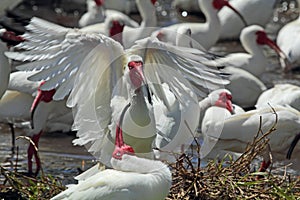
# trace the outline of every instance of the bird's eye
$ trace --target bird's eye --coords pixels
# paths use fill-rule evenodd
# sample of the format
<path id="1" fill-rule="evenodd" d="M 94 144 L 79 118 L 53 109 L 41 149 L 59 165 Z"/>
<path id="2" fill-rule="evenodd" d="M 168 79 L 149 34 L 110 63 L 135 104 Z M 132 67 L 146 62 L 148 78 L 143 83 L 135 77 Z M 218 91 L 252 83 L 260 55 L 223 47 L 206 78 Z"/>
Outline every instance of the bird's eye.
<path id="1" fill-rule="evenodd" d="M 121 156 L 121 154 L 122 153 L 118 152 L 117 151 L 116 156 L 120 157 L 118 156 Z"/>
<path id="2" fill-rule="evenodd" d="M 135 67 L 136 63 L 133 61 L 132 61 L 128 63 L 128 67 L 130 71 L 131 70 Z"/>

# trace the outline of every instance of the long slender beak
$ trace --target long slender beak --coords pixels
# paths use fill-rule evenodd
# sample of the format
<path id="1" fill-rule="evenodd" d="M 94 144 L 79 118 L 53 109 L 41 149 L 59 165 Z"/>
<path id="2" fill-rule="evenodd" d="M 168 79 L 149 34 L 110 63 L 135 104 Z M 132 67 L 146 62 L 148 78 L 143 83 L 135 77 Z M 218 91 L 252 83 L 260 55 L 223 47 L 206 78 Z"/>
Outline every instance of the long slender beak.
<path id="1" fill-rule="evenodd" d="M 278 54 L 280 58 L 280 62 L 281 66 L 284 70 L 284 72 L 287 72 L 291 70 L 291 66 L 289 61 L 286 55 L 285 54 L 275 42 L 268 38 L 266 38 L 265 42 L 270 48 L 274 49 L 277 54 Z"/>
<path id="2" fill-rule="evenodd" d="M 225 7 L 226 5 L 228 7 L 235 12 L 240 18 L 244 24 L 245 27 L 249 26 L 248 25 L 245 19 L 239 12 L 240 11 L 237 11 L 227 0 L 225 3 Z"/>
<path id="3" fill-rule="evenodd" d="M 42 99 L 43 95 L 43 93 L 39 90 L 37 95 L 33 102 L 33 103 L 30 110 L 31 114 L 30 124 L 32 129 L 34 129 L 34 125 L 33 120 L 34 114 L 38 105 Z"/>
<path id="4" fill-rule="evenodd" d="M 148 100 L 148 101 L 152 106 L 152 100 L 150 90 L 148 84 L 144 75 L 143 68 L 142 66 L 138 66 L 134 69 L 136 69 L 136 73 L 138 73 L 138 76 L 137 76 L 140 82 L 141 88 L 142 91 L 145 96 L 147 96 Z"/>
<path id="5" fill-rule="evenodd" d="M 224 98 L 225 104 L 225 106 L 228 111 L 232 114 L 236 114 L 234 112 L 234 108 L 232 102 L 232 96 L 226 93 L 225 94 Z"/>
<path id="6" fill-rule="evenodd" d="M 52 97 L 53 97 L 56 91 L 57 90 L 53 89 L 48 91 L 43 91 L 39 88 L 46 82 L 42 81 L 38 89 L 38 93 L 36 97 L 33 102 L 30 110 L 31 114 L 30 124 L 32 129 L 34 129 L 34 125 L 33 120 L 36 109 L 41 101 L 47 103 L 52 101 Z"/>

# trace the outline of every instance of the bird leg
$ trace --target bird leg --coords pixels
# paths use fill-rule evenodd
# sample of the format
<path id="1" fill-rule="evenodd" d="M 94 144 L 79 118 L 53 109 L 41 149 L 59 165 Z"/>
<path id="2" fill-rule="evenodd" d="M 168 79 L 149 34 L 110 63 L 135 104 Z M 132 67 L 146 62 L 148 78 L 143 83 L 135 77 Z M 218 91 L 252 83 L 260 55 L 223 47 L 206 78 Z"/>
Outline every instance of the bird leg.
<path id="1" fill-rule="evenodd" d="M 267 168 L 272 164 L 272 160 L 273 160 L 270 146 L 271 145 L 267 144 L 266 148 L 263 154 L 263 160 L 258 171 L 261 172 L 266 172 Z M 262 175 L 258 175 L 256 178 L 257 180 L 262 178 L 263 177 Z"/>
<path id="2" fill-rule="evenodd" d="M 16 154 L 15 153 L 15 136 L 14 125 L 12 123 L 8 123 L 9 126 L 11 131 L 12 137 L 12 146 L 11 151 L 12 149 L 12 155 Z"/>
<path id="3" fill-rule="evenodd" d="M 41 131 L 37 134 L 33 135 L 31 139 L 34 144 L 30 143 L 27 153 L 28 153 L 28 174 L 31 175 L 37 176 L 37 175 L 41 168 L 41 164 L 40 159 L 37 152 L 36 148 L 38 148 L 38 144 L 40 137 L 42 133 L 42 131 Z M 35 173 L 33 173 L 32 168 L 32 160 L 33 156 L 35 157 L 36 165 L 36 169 Z"/>

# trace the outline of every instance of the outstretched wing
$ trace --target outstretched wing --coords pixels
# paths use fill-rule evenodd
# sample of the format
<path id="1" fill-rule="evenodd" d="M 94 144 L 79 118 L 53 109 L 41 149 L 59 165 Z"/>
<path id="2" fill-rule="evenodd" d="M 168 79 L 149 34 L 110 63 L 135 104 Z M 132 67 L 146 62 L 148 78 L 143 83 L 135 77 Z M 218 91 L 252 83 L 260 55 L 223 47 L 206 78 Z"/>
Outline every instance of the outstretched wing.
<path id="1" fill-rule="evenodd" d="M 47 83 L 43 85 L 41 89 L 48 90 L 55 88 L 59 88 L 58 89 L 54 97 L 55 100 L 63 99 L 72 90 L 77 73 L 80 68 L 91 68 L 84 63 L 88 54 L 96 47 L 99 49 L 98 56 L 94 51 L 93 55 L 107 59 L 108 54 L 102 52 L 109 51 L 114 52 L 114 55 L 119 56 L 118 54 L 123 53 L 123 48 L 121 45 L 110 38 L 100 34 L 84 33 L 76 29 L 66 28 L 38 18 L 33 17 L 29 25 L 25 28 L 29 31 L 24 34 L 25 41 L 16 47 L 26 51 L 16 52 L 6 52 L 5 55 L 12 59 L 20 61 L 32 61 L 17 67 L 18 69 L 27 71 L 38 70 L 42 71 L 28 78 L 33 81 L 47 80 Z M 101 63 L 97 63 L 96 67 L 102 66 Z"/>
<path id="2" fill-rule="evenodd" d="M 175 93 L 176 98 L 181 101 L 186 91 L 184 87 L 181 83 L 185 83 L 188 81 L 193 87 L 193 89 L 200 98 L 206 97 L 209 91 L 214 90 L 221 87 L 230 82 L 222 77 L 222 74 L 216 67 L 203 64 L 212 56 L 205 52 L 195 49 L 175 46 L 165 43 L 160 42 L 156 37 L 149 37 L 136 42 L 136 45 L 132 47 L 132 52 L 140 55 L 144 58 L 145 68 L 145 73 L 147 80 L 160 85 L 163 83 L 167 83 L 171 91 Z M 153 91 L 160 99 L 164 99 L 161 88 L 157 87 L 152 89 Z M 183 76 L 174 76 L 174 71 L 178 72 Z"/>
<path id="3" fill-rule="evenodd" d="M 34 17 L 28 27 L 28 31 L 25 35 L 27 41 L 17 46 L 26 51 L 14 52 L 7 52 L 6 55 L 13 59 L 21 61 L 32 61 L 17 67 L 18 69 L 25 70 L 39 70 L 41 71 L 30 77 L 30 80 L 46 80 L 46 83 L 42 86 L 41 90 L 57 89 L 53 99 L 57 100 L 62 99 L 70 93 L 68 100 L 68 105 L 74 108 L 74 127 L 78 132 L 79 139 L 76 144 L 84 145 L 89 143 L 91 139 L 95 139 L 95 137 L 101 141 L 108 134 L 108 126 L 111 120 L 111 110 L 110 103 L 113 90 L 116 83 L 123 76 L 123 47 L 117 42 L 110 38 L 100 34 L 86 33 L 81 32 L 75 29 L 68 29 Z"/>

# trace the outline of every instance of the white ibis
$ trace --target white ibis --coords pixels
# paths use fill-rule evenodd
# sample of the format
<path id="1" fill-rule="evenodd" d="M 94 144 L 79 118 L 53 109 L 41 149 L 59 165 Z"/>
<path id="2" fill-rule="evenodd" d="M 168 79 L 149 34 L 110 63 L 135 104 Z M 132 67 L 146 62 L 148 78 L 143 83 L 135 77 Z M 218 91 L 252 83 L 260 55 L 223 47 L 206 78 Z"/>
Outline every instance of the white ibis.
<path id="1" fill-rule="evenodd" d="M 238 114 L 232 115 L 231 116 L 230 109 L 225 109 L 219 106 L 209 108 L 206 112 L 202 122 L 202 133 L 204 137 L 204 141 L 201 150 L 201 158 L 215 158 L 224 151 L 228 151 L 240 153 L 243 153 L 247 145 L 252 142 L 260 126 L 260 116 L 262 117 L 261 130 L 265 133 L 275 124 L 276 117 L 271 107 L 266 107 Z M 268 136 L 272 154 L 275 161 L 281 161 L 291 157 L 293 150 L 297 152 L 293 154 L 295 155 L 299 154 L 300 148 L 296 144 L 300 136 L 299 132 L 300 124 L 300 112 L 293 108 L 276 105 L 272 105 L 278 116 L 278 121 L 276 125 L 276 130 Z M 264 160 L 260 169 L 260 171 L 264 171 L 270 163 L 270 159 L 267 153 L 263 153 Z"/>
<path id="2" fill-rule="evenodd" d="M 264 107 L 270 104 L 271 105 L 288 105 L 300 111 L 300 87 L 295 85 L 286 83 L 287 84 L 275 84 L 275 86 L 263 92 L 259 97 L 256 104 L 256 108 L 259 108 Z"/>
<path id="3" fill-rule="evenodd" d="M 300 31 L 300 15 L 297 19 L 287 24 L 280 29 L 277 36 L 277 41 L 276 41 L 278 45 L 286 55 L 288 59 L 292 65 L 292 66 L 289 67 L 298 67 L 300 63 L 300 52 L 299 47 L 300 43 L 300 39 L 299 35 Z M 300 5 L 300 1 L 298 0 L 298 5 Z"/>
<path id="4" fill-rule="evenodd" d="M 97 199 L 115 200 L 116 199 L 132 199 L 155 200 L 163 200 L 168 194 L 171 186 L 172 180 L 170 169 L 160 161 L 156 161 L 138 157 L 136 156 L 133 148 L 125 144 L 123 140 L 122 129 L 123 120 L 126 108 L 124 108 L 120 117 L 116 130 L 115 148 L 112 154 L 111 163 L 113 169 L 108 169 L 101 171 L 96 169 L 96 172 L 86 175 L 90 170 L 82 174 L 77 178 L 79 182 L 75 185 L 71 185 L 68 189 L 53 197 L 52 200 L 71 199 L 75 200 L 84 199 L 88 200 Z"/>
<path id="5" fill-rule="evenodd" d="M 173 152 L 173 142 L 178 147 L 181 143 L 182 135 L 185 135 L 183 143 L 194 137 L 188 130 L 195 131 L 198 125 L 199 115 L 198 99 L 195 94 L 206 96 L 206 92 L 201 89 L 206 87 L 208 91 L 216 89 L 229 82 L 220 78 L 218 70 L 204 66 L 201 62 L 207 59 L 200 50 L 174 46 L 163 43 L 152 37 L 138 41 L 135 46 L 125 51 L 119 43 L 101 34 L 85 33 L 78 30 L 61 27 L 55 25 L 53 29 L 50 23 L 34 17 L 30 22 L 29 31 L 24 36 L 26 41 L 17 46 L 25 51 L 21 52 L 7 52 L 6 55 L 11 58 L 22 61 L 35 61 L 18 67 L 22 70 L 43 70 L 29 78 L 32 80 L 48 80 L 40 89 L 45 90 L 57 89 L 53 100 L 61 100 L 72 91 L 68 100 L 68 105 L 75 108 L 74 127 L 78 130 L 77 134 L 79 138 L 75 140 L 75 144 L 88 145 L 88 150 L 105 164 L 110 165 L 109 161 L 113 150 L 112 138 L 116 137 L 109 131 L 114 129 L 121 110 L 125 107 L 130 106 L 125 114 L 123 127 L 125 138 L 125 142 L 134 147 L 137 153 L 151 154 L 156 135 L 161 135 L 168 142 L 160 147 L 167 151 Z M 157 103 L 165 110 L 159 110 L 165 121 L 157 121 L 155 112 Z M 189 113 L 192 108 L 193 112 Z"/>
<path id="6" fill-rule="evenodd" d="M 9 81 L 9 77 L 11 70 L 11 66 L 9 62 L 7 57 L 4 54 L 4 52 L 9 50 L 9 48 L 11 45 L 15 45 L 25 40 L 22 37 L 14 35 L 16 34 L 14 33 L 5 29 L 0 29 L 0 39 L 5 42 L 6 42 L 6 46 L 3 42 L 0 41 L 0 100 L 8 86 Z"/>
<path id="7" fill-rule="evenodd" d="M 155 5 L 156 0 L 136 0 L 137 6 L 141 14 L 142 20 L 140 25 L 132 27 L 129 23 L 125 20 L 121 16 L 113 14 L 107 17 L 104 23 L 96 24 L 85 27 L 81 29 L 81 31 L 88 32 L 97 33 L 101 33 L 110 36 L 118 34 L 116 37 L 119 37 L 119 41 L 126 49 L 134 45 L 134 42 L 140 39 L 150 36 L 153 31 L 157 29 L 157 21 Z M 116 22 L 122 25 L 122 31 L 116 31 Z"/>
<path id="8" fill-rule="evenodd" d="M 125 14 L 117 10 L 105 9 L 105 0 L 88 0 L 86 1 L 87 7 L 87 12 L 78 20 L 79 27 L 85 27 L 90 25 L 97 24 L 101 23 L 105 21 L 110 17 L 115 17 L 120 19 L 129 26 L 132 27 L 138 27 L 139 25 L 138 23 Z"/>
<path id="9" fill-rule="evenodd" d="M 48 91 L 43 91 L 39 90 L 37 94 L 36 93 L 39 87 L 40 83 L 36 82 L 28 81 L 27 78 L 30 74 L 35 74 L 27 72 L 20 71 L 22 72 L 15 72 L 10 75 L 10 81 L 7 90 L 0 101 L 0 121 L 3 123 L 9 123 L 13 124 L 14 122 L 23 121 L 27 121 L 31 120 L 32 129 L 28 133 L 35 145 L 38 146 L 38 142 L 41 135 L 44 130 L 47 126 L 48 120 L 52 121 L 56 118 L 60 118 L 68 113 L 72 111 L 65 106 L 66 101 L 52 101 L 52 97 L 55 91 L 54 90 Z M 34 147 L 31 143 L 28 149 L 28 170 L 29 174 L 37 174 L 40 169 L 41 164 Z M 54 130 L 56 131 L 69 128 L 70 131 L 72 122 L 68 121 L 61 121 L 59 126 L 53 127 L 51 122 L 51 126 L 50 130 Z M 33 173 L 32 168 L 32 158 L 34 154 L 36 162 L 36 171 L 37 172 Z M 14 133 L 13 129 L 12 131 L 13 135 Z M 14 140 L 14 134 L 13 136 L 13 142 Z M 71 117 L 71 121 L 72 121 L 72 114 Z"/>
<path id="10" fill-rule="evenodd" d="M 265 27 L 272 17 L 276 1 L 277 0 L 253 0 L 249 1 L 241 0 L 231 0 L 230 3 L 234 8 L 238 10 L 240 14 L 244 17 L 248 25 L 253 25 L 255 24 L 260 26 Z M 238 39 L 240 35 L 241 31 L 245 26 L 245 25 L 236 14 L 232 13 L 232 11 L 226 7 L 223 7 L 218 13 L 218 18 L 219 16 L 221 26 L 220 37 L 221 40 L 228 39 Z"/>
<path id="11" fill-rule="evenodd" d="M 226 56 L 215 60 L 220 66 L 230 66 L 244 69 L 257 77 L 261 77 L 259 76 L 266 71 L 266 69 L 269 65 L 268 58 L 265 56 L 263 46 L 267 45 L 275 50 L 284 61 L 286 58 L 285 54 L 281 50 L 267 35 L 263 28 L 257 25 L 252 25 L 243 29 L 240 36 L 240 40 L 246 52 L 247 53 L 231 53 Z"/>
<path id="12" fill-rule="evenodd" d="M 219 37 L 221 28 L 219 19 L 217 13 L 222 7 L 226 6 L 233 10 L 237 14 L 241 17 L 241 21 L 245 21 L 238 11 L 233 7 L 231 5 L 228 1 L 224 0 L 208 0 L 204 1 L 202 0 L 198 0 L 199 5 L 201 8 L 206 18 L 206 23 L 181 23 L 162 28 L 154 32 L 153 35 L 158 37 L 161 41 L 173 44 L 175 44 L 176 39 L 177 29 L 183 26 L 190 28 L 192 33 L 191 36 L 193 40 L 193 46 L 195 47 L 199 46 L 199 44 L 208 50 L 212 46 L 216 43 Z"/>
<path id="13" fill-rule="evenodd" d="M 83 27 L 94 24 L 103 22 L 105 19 L 105 11 L 103 6 L 104 2 L 104 0 L 86 0 L 87 12 L 82 15 L 78 22 L 79 27 Z"/>
<path id="14" fill-rule="evenodd" d="M 204 115 L 205 115 L 207 109 L 208 109 L 213 106 L 218 105 L 223 105 L 222 107 L 228 108 L 226 109 L 231 111 L 230 112 L 235 114 L 239 113 L 243 113 L 245 112 L 243 108 L 242 109 L 239 105 L 233 104 L 231 103 L 232 95 L 230 91 L 226 89 L 218 89 L 209 93 L 209 95 L 205 98 L 203 100 L 199 101 L 200 113 L 199 127 L 199 132 L 201 132 L 201 127 Z M 225 95 L 228 100 L 226 103 L 226 100 L 224 100 Z M 220 99 L 220 96 L 224 97 L 223 98 L 223 99 Z"/>

